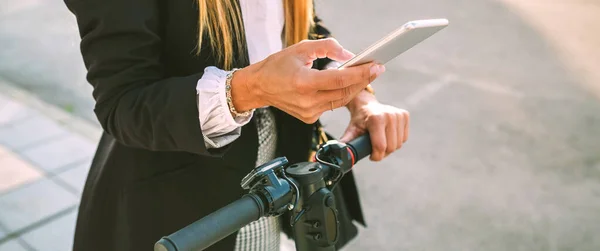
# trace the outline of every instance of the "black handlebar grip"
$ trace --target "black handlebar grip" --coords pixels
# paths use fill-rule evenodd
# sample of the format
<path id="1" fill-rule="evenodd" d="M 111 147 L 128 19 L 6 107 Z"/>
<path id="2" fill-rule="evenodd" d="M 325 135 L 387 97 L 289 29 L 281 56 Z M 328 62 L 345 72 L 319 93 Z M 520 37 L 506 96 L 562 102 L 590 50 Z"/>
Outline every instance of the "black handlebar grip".
<path id="1" fill-rule="evenodd" d="M 154 246 L 154 251 L 176 251 L 203 250 L 257 219 L 264 215 L 264 206 L 262 201 L 257 195 L 249 194 L 236 201 L 168 236 L 162 238 Z"/>
<path id="2" fill-rule="evenodd" d="M 372 151 L 372 147 L 369 134 L 367 133 L 347 143 L 352 151 L 354 155 L 355 159 L 354 161 L 355 163 L 364 158 L 370 155 Z"/>

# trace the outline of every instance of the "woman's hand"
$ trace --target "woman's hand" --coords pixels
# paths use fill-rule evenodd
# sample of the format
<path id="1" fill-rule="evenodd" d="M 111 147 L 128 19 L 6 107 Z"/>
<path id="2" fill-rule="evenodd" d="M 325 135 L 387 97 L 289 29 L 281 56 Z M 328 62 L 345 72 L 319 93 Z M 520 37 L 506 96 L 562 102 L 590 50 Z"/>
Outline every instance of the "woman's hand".
<path id="1" fill-rule="evenodd" d="M 276 107 L 306 123 L 314 123 L 324 111 L 330 110 L 346 105 L 384 70 L 383 66 L 372 63 L 340 70 L 336 69 L 319 70 L 311 69 L 314 60 L 325 57 L 342 62 L 352 58 L 353 54 L 343 48 L 335 39 L 330 39 L 304 41 L 283 50 L 270 56 L 264 60 L 240 70 L 235 73 L 232 80 L 232 102 L 236 109 L 241 112 L 268 105 Z"/>
<path id="2" fill-rule="evenodd" d="M 407 141 L 409 132 L 409 113 L 405 110 L 379 103 L 373 95 L 365 91 L 360 93 L 348 106 L 351 114 L 351 121 L 340 141 L 347 142 L 363 134 L 367 131 L 369 132 L 372 145 L 372 152 L 369 158 L 374 161 L 379 161 L 401 147 Z"/>

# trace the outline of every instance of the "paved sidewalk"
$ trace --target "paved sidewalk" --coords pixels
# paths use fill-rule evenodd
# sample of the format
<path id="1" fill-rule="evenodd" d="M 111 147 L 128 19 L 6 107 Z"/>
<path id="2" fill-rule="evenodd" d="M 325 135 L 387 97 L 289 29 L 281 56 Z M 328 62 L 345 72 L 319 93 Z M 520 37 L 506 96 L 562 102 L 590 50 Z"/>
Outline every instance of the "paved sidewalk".
<path id="1" fill-rule="evenodd" d="M 74 227 L 80 195 L 100 132 L 99 126 L 85 122 L 51 106 L 15 88 L 0 78 L 0 251 L 36 250 L 53 251 L 64 251 L 71 250 Z"/>

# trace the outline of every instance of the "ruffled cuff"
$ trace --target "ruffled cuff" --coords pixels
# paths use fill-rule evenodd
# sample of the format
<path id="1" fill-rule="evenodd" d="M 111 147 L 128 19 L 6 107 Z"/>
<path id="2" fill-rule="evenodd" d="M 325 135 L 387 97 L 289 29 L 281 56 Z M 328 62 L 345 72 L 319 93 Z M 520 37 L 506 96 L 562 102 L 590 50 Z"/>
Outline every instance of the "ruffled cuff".
<path id="1" fill-rule="evenodd" d="M 233 117 L 229 110 L 226 98 L 225 88 L 226 78 L 228 72 L 212 66 L 205 68 L 202 78 L 198 82 L 196 87 L 198 100 L 199 119 L 206 147 L 209 148 L 220 148 L 232 142 L 241 135 L 241 127 L 248 123 L 251 119 L 253 114 L 246 116 Z"/>

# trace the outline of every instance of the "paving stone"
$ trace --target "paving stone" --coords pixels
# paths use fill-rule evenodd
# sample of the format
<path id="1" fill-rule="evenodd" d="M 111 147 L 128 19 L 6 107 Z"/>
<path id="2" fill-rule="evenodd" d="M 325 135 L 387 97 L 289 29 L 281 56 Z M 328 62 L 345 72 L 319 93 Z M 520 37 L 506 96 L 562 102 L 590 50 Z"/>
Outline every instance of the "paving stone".
<path id="1" fill-rule="evenodd" d="M 21 244 L 19 242 L 17 239 L 12 239 L 8 241 L 1 244 L 0 245 L 0 251 L 28 251 L 28 249 Z"/>
<path id="2" fill-rule="evenodd" d="M 9 148 L 18 150 L 36 143 L 61 135 L 65 135 L 70 132 L 54 121 L 48 118 L 41 116 L 34 116 L 28 118 L 16 121 L 6 125 L 0 128 L 0 144 L 2 144 Z"/>
<path id="3" fill-rule="evenodd" d="M 15 189 L 21 185 L 28 183 L 43 177 L 43 173 L 25 161 L 13 154 L 7 154 L 3 155 L 0 155 L 0 195 L 12 189 Z"/>
<path id="4" fill-rule="evenodd" d="M 27 117 L 35 112 L 28 108 L 23 105 L 12 100 L 8 100 L 8 101 L 0 105 L 0 127 L 4 126 L 13 122 Z"/>
<path id="5" fill-rule="evenodd" d="M 68 170 L 59 174 L 56 178 L 66 183 L 77 190 L 78 193 L 81 194 L 91 164 L 91 160 Z"/>
<path id="6" fill-rule="evenodd" d="M 0 143 L 0 157 L 2 157 L 2 156 L 7 154 L 11 152 L 11 151 L 2 145 Z"/>
<path id="7" fill-rule="evenodd" d="M 6 227 L 7 231 L 15 231 L 20 229 L 47 217 L 51 216 L 76 204 L 78 198 L 49 179 L 45 179 L 9 192 L 0 196 L 0 224 Z"/>
<path id="8" fill-rule="evenodd" d="M 21 153 L 25 158 L 38 167 L 44 170 L 52 172 L 57 169 L 88 158 L 91 158 L 96 148 L 95 144 L 88 140 L 78 135 L 72 133 L 63 137 L 49 141 L 34 147 L 25 150 Z"/>
<path id="9" fill-rule="evenodd" d="M 27 242 L 31 246 L 37 250 L 60 251 L 72 250 L 73 241 L 77 211 L 78 210 L 73 210 L 72 212 L 67 214 L 35 229 L 22 235 L 21 238 Z"/>

